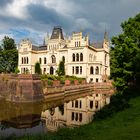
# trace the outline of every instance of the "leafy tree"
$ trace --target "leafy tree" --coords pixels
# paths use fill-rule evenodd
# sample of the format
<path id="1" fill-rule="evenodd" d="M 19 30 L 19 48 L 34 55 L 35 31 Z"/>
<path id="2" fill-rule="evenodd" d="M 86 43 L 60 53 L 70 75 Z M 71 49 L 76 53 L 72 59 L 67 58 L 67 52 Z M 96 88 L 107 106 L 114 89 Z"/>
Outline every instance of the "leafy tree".
<path id="1" fill-rule="evenodd" d="M 15 43 L 13 39 L 8 37 L 4 37 L 3 42 L 2 40 L 2 44 L 0 48 L 1 48 L 0 53 L 0 72 L 7 72 L 5 73 L 15 72 L 15 68 L 17 67 L 18 63 L 18 51 L 17 51 Z"/>
<path id="2" fill-rule="evenodd" d="M 35 67 L 35 73 L 40 74 L 41 74 L 41 72 L 40 63 L 38 62 L 36 62 Z"/>
<path id="3" fill-rule="evenodd" d="M 63 60 L 61 62 L 60 60 L 59 66 L 57 72 L 58 75 L 60 76 L 65 75 L 65 64 Z"/>
<path id="4" fill-rule="evenodd" d="M 7 36 L 5 36 L 3 40 L 2 48 L 5 50 L 11 50 L 16 49 L 16 45 L 14 39 L 11 38 Z"/>
<path id="5" fill-rule="evenodd" d="M 118 35 L 117 37 L 113 37 L 112 40 L 113 48 L 112 46 L 110 54 L 111 56 L 111 76 L 114 80 L 115 81 L 114 83 L 118 90 L 121 91 L 122 91 L 127 88 L 130 84 L 134 84 L 139 80 L 140 76 L 140 35 L 140 13 L 133 18 L 129 18 L 128 21 L 123 22 L 121 25 L 123 31 L 122 34 Z"/>

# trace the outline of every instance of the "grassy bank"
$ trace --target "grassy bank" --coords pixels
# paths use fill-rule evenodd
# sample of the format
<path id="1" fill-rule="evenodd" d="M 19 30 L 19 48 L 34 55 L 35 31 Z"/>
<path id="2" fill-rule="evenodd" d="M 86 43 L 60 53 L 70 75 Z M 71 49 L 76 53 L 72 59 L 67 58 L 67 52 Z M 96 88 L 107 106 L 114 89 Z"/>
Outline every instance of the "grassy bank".
<path id="1" fill-rule="evenodd" d="M 76 140 L 120 140 L 139 140 L 140 138 L 140 97 L 135 97 L 137 98 L 134 98 L 129 101 L 130 105 L 131 106 L 123 111 L 116 113 L 111 117 L 103 120 L 97 121 L 95 121 L 87 125 L 72 129 L 62 129 L 55 133 L 50 133 L 46 135 L 42 136 L 27 136 L 19 138 L 18 138 L 16 139 L 24 140 L 38 140 L 42 139 L 43 140 L 47 139 L 52 140 L 71 140 L 69 139 Z M 15 140 L 16 138 L 10 138 L 7 140 L 11 140 L 11 139 Z"/>

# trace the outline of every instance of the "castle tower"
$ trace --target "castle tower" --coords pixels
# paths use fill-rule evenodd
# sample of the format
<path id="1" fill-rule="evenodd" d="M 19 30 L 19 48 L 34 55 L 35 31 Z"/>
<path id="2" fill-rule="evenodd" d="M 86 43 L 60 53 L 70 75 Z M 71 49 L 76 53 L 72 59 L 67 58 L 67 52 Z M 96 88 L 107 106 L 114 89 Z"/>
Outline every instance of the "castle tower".
<path id="1" fill-rule="evenodd" d="M 62 29 L 60 26 L 55 26 L 53 29 L 53 31 L 50 39 L 60 39 L 64 40 Z"/>

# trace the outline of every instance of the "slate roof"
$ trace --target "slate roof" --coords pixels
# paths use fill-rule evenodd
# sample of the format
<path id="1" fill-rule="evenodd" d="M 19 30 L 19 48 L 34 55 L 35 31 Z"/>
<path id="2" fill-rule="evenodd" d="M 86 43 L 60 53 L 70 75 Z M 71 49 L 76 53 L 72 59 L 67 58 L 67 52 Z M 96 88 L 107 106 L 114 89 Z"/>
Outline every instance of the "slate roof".
<path id="1" fill-rule="evenodd" d="M 55 26 L 53 29 L 53 31 L 50 39 L 59 39 L 59 35 L 60 37 L 60 38 L 64 40 L 62 28 L 59 26 Z"/>
<path id="2" fill-rule="evenodd" d="M 47 46 L 43 45 L 45 46 L 40 46 L 32 45 L 32 50 L 36 51 L 40 51 L 47 50 Z"/>
<path id="3" fill-rule="evenodd" d="M 94 43 L 91 45 L 97 49 L 99 49 L 103 48 L 103 42 L 97 42 L 95 43 Z"/>

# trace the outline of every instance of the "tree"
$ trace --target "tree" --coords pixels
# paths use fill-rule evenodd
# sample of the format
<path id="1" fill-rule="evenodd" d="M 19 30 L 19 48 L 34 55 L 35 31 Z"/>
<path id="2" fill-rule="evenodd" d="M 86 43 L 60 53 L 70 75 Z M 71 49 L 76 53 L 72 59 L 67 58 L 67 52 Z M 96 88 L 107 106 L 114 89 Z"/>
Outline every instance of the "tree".
<path id="1" fill-rule="evenodd" d="M 36 62 L 35 67 L 35 73 L 40 74 L 41 74 L 41 72 L 40 63 L 38 62 Z"/>
<path id="2" fill-rule="evenodd" d="M 3 41 L 2 42 L 0 53 L 0 72 L 7 72 L 5 73 L 15 72 L 15 68 L 17 67 L 18 63 L 18 51 L 17 51 L 15 43 L 13 39 L 8 37 L 4 37 Z"/>
<path id="3" fill-rule="evenodd" d="M 140 33 L 140 13 L 133 18 L 129 18 L 128 21 L 123 22 L 121 25 L 123 31 L 124 32 L 116 37 L 113 37 L 112 40 L 113 48 L 112 46 L 110 54 L 111 58 L 111 76 L 114 80 L 115 81 L 114 83 L 118 90 L 121 91 L 122 91 L 127 88 L 130 84 L 135 83 L 139 80 L 140 74 Z"/>
<path id="4" fill-rule="evenodd" d="M 16 45 L 14 39 L 10 38 L 7 36 L 5 36 L 3 40 L 2 48 L 5 50 L 13 50 L 14 49 L 15 50 L 16 49 Z"/>
<path id="5" fill-rule="evenodd" d="M 57 72 L 58 75 L 60 76 L 65 75 L 65 64 L 63 60 L 61 62 L 60 60 L 59 66 Z"/>

